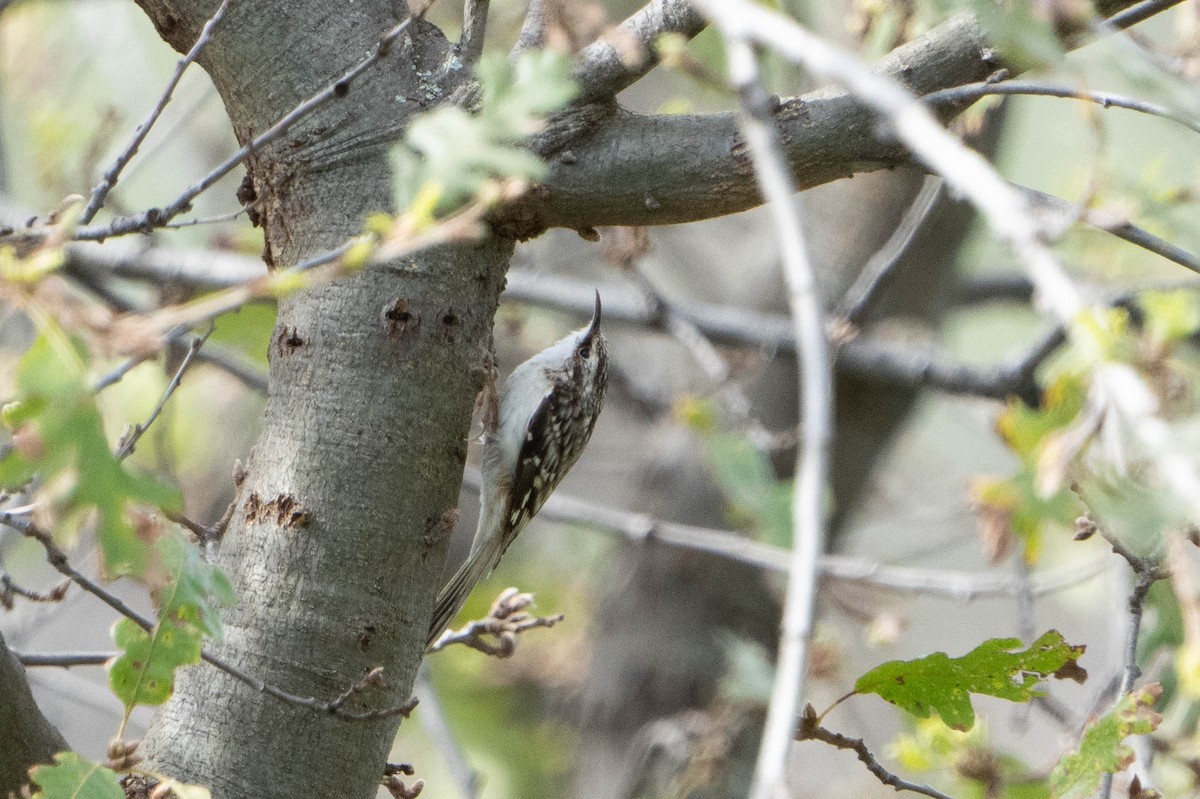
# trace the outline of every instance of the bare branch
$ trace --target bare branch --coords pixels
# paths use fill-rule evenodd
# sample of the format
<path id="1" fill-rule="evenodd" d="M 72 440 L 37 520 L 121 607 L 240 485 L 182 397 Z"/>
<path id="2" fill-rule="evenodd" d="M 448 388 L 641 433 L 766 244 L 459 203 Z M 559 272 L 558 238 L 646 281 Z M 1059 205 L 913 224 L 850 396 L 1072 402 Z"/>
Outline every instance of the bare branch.
<path id="1" fill-rule="evenodd" d="M 119 179 L 121 173 L 132 159 L 167 105 L 185 70 L 198 56 L 211 39 L 213 30 L 228 10 L 230 0 L 222 0 L 220 5 L 204 25 L 195 43 L 177 65 L 149 116 L 136 130 L 132 138 L 103 176 L 100 182 L 93 190 L 80 219 L 80 224 L 88 224 L 103 206 L 108 194 Z"/>
<path id="2" fill-rule="evenodd" d="M 686 115 L 644 115 L 610 112 L 603 120 L 554 120 L 533 148 L 549 158 L 550 171 L 540 190 L 519 203 L 502 217 L 519 238 L 536 235 L 549 227 L 585 228 L 606 225 L 651 225 L 693 221 L 758 207 L 763 200 L 751 177 L 751 168 L 734 114 Z M 809 188 L 861 171 L 897 166 L 907 157 L 900 144 L 877 136 L 876 114 L 849 93 L 822 91 L 781 102 L 774 114 L 798 190 Z M 877 67 L 902 82 L 914 93 L 921 94 L 961 82 L 983 80 L 996 69 L 975 18 L 960 14 L 890 54 Z M 628 148 L 628 141 L 638 141 L 638 148 Z"/>
<path id="3" fill-rule="evenodd" d="M 546 617 L 535 617 L 524 611 L 535 603 L 532 594 L 519 592 L 517 588 L 511 587 L 504 590 L 493 603 L 486 617 L 470 623 L 459 631 L 447 630 L 427 649 L 427 654 L 438 652 L 450 645 L 459 644 L 475 649 L 487 655 L 503 659 L 511 656 L 516 651 L 517 635 L 530 629 L 553 626 L 565 618 L 561 613 Z"/>
<path id="4" fill-rule="evenodd" d="M 1074 99 L 1098 104 L 1104 108 L 1117 107 L 1163 118 L 1184 126 L 1196 133 L 1200 133 L 1200 121 L 1190 116 L 1174 112 L 1165 106 L 1115 93 L 1083 90 L 1065 86 L 1029 81 L 1006 80 L 1001 82 L 983 81 L 941 90 L 927 94 L 921 99 L 926 103 L 933 104 L 973 102 L 985 96 L 1000 95 L 1042 96 Z"/>
<path id="5" fill-rule="evenodd" d="M 835 747 L 855 752 L 858 758 L 881 783 L 900 791 L 908 791 L 924 795 L 933 799 L 955 799 L 929 786 L 911 782 L 887 770 L 870 751 L 862 739 L 852 738 L 829 730 L 817 724 L 815 714 L 809 706 L 796 737 L 800 740 L 817 740 Z"/>
<path id="6" fill-rule="evenodd" d="M 663 520 L 642 514 L 625 511 L 556 492 L 539 513 L 539 518 L 586 525 L 601 532 L 619 535 L 632 543 L 658 543 L 713 555 L 767 570 L 786 572 L 789 566 L 787 549 L 759 542 L 732 531 L 707 528 Z M 880 590 L 961 601 L 1018 596 L 1024 589 L 1018 576 L 1000 573 L 976 573 L 892 565 L 848 556 L 827 554 L 821 557 L 819 563 L 822 576 L 830 580 L 869 586 Z M 1102 558 L 1086 564 L 1030 575 L 1029 590 L 1035 597 L 1051 594 L 1082 584 L 1109 569 L 1108 561 Z M 479 470 L 467 469 L 464 485 L 477 489 L 479 482 Z"/>
<path id="7" fill-rule="evenodd" d="M 870 309 L 872 302 L 892 271 L 900 262 L 904 254 L 936 206 L 942 194 L 942 181 L 934 176 L 928 176 L 916 198 L 911 203 L 887 242 L 873 255 L 858 274 L 853 284 L 840 301 L 834 316 L 845 320 L 852 325 L 860 324 Z"/>
<path id="8" fill-rule="evenodd" d="M 740 125 L 748 145 L 757 182 L 773 217 L 781 253 L 800 358 L 800 409 L 803 446 L 798 452 L 792 502 L 792 546 L 774 680 L 757 761 L 749 794 L 754 799 L 768 799 L 786 792 L 786 755 L 793 736 L 794 720 L 804 692 L 815 620 L 818 561 L 825 549 L 826 523 L 823 494 L 829 477 L 830 449 L 833 434 L 834 400 L 832 362 L 825 332 L 824 311 L 793 196 L 795 191 L 766 95 L 759 82 L 756 55 L 746 35 L 730 28 L 716 10 L 718 2 L 697 0 L 698 5 L 718 20 L 725 41 L 730 82 L 737 91 L 741 107 Z"/>
<path id="9" fill-rule="evenodd" d="M 1037 387 L 1033 380 L 1035 369 L 1062 342 L 1061 334 L 1051 331 L 1014 362 L 984 369 L 946 362 L 931 352 L 927 352 L 862 335 L 838 346 L 835 365 L 840 373 L 879 383 L 930 388 L 948 393 L 999 399 L 1017 395 L 1033 402 Z M 689 302 L 671 304 L 672 315 L 693 326 L 716 344 L 757 348 L 769 352 L 796 354 L 795 339 L 787 319 L 725 306 Z M 572 312 L 582 317 L 588 315 L 592 287 L 579 281 L 512 268 L 504 298 Z M 605 288 L 605 317 L 611 321 L 622 321 L 665 331 L 664 320 L 646 305 L 616 287 Z"/>
<path id="10" fill-rule="evenodd" d="M 1124 10 L 1115 14 L 1106 21 L 1106 25 L 1118 29 L 1128 28 L 1179 4 L 1183 0 L 1144 0 Z"/>
<path id="11" fill-rule="evenodd" d="M 513 56 L 524 50 L 544 46 L 547 29 L 545 6 L 546 0 L 529 0 L 528 9 L 516 42 L 512 51 Z"/>
<path id="12" fill-rule="evenodd" d="M 8 572 L 0 567 L 0 606 L 10 611 L 14 606 L 14 597 L 20 597 L 28 601 L 38 603 L 54 603 L 62 600 L 70 583 L 69 581 L 63 581 L 48 591 L 37 591 L 26 588 L 16 583 Z"/>
<path id="13" fill-rule="evenodd" d="M 622 23 L 615 32 L 600 39 L 587 47 L 580 53 L 573 75 L 580 87 L 580 94 L 575 103 L 582 104 L 610 100 L 618 93 L 634 83 L 657 65 L 659 60 L 655 47 L 656 38 L 664 34 L 673 33 L 692 38 L 704 29 L 706 21 L 688 0 L 652 0 Z"/>
<path id="14" fill-rule="evenodd" d="M 540 189 L 501 215 L 501 229 L 521 239 L 534 236 L 553 226 L 580 230 L 602 226 L 670 224 L 726 215 L 758 206 L 762 200 L 752 180 L 744 146 L 732 114 L 644 116 L 611 109 L 587 117 L 568 112 L 553 121 L 532 147 L 549 160 L 550 172 Z M 774 115 L 798 189 L 806 189 L 860 172 L 891 168 L 908 160 L 902 144 L 878 131 L 878 114 L 850 93 L 823 90 L 780 101 Z M 962 13 L 893 51 L 875 66 L 875 72 L 893 79 L 918 96 L 968 82 L 983 81 L 996 72 L 1004 56 L 985 40 L 975 17 Z M 966 102 L 940 111 L 947 118 L 965 108 Z M 1109 2 L 1106 9 L 1126 4 Z M 637 140 L 638 148 L 625 146 Z"/>
<path id="15" fill-rule="evenodd" d="M 188 351 L 145 423 L 136 424 L 121 441 L 116 453 L 116 459 L 122 460 L 129 456 L 135 449 L 137 443 L 158 417 L 171 396 L 179 386 L 185 373 L 190 367 L 201 348 L 215 329 L 215 325 L 210 324 L 209 329 L 202 335 L 194 337 L 189 346 Z"/>
<path id="16" fill-rule="evenodd" d="M 249 389 L 262 393 L 266 393 L 268 386 L 268 377 L 265 370 L 252 362 L 235 350 L 210 344 L 204 349 L 197 353 L 197 359 L 222 370 L 238 380 Z"/>
<path id="17" fill-rule="evenodd" d="M 485 42 L 487 18 L 490 0 L 465 0 L 463 29 L 458 46 L 458 55 L 464 66 L 472 67 L 478 62 L 483 50 Z"/>
<path id="18" fill-rule="evenodd" d="M 144 232 L 164 225 L 189 208 L 194 199 L 246 160 L 250 155 L 283 136 L 292 126 L 329 102 L 344 95 L 350 84 L 364 72 L 389 54 L 398 38 L 417 20 L 422 18 L 432 0 L 427 0 L 411 15 L 384 33 L 371 53 L 315 94 L 300 103 L 264 132 L 258 135 L 163 208 L 156 208 L 130 216 L 116 218 L 106 225 L 78 228 L 73 236 L 77 240 L 99 240 L 135 232 Z"/>
<path id="19" fill-rule="evenodd" d="M 1056 212 L 1062 215 L 1063 219 L 1072 221 L 1076 219 L 1169 260 L 1194 272 L 1200 273 L 1200 259 L 1194 254 L 1166 241 L 1123 219 L 1115 219 L 1085 208 L 1081 208 L 1062 199 L 1024 186 L 1017 186 L 1020 192 L 1037 208 Z"/>
<path id="20" fill-rule="evenodd" d="M 107 652 L 71 652 L 49 653 L 24 653 L 9 649 L 11 653 L 24 667 L 50 667 L 69 668 L 79 666 L 103 666 L 121 653 L 115 651 Z"/>

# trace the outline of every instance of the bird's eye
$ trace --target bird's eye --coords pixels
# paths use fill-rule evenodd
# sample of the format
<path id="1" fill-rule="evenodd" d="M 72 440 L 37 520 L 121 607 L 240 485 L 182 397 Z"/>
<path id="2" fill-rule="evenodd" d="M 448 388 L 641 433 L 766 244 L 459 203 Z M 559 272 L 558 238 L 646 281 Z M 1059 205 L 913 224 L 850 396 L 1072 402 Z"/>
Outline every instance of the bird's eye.
<path id="1" fill-rule="evenodd" d="M 579 349 L 579 354 L 585 359 L 590 358 L 591 352 L 591 347 L 590 343 L 584 343 Z"/>

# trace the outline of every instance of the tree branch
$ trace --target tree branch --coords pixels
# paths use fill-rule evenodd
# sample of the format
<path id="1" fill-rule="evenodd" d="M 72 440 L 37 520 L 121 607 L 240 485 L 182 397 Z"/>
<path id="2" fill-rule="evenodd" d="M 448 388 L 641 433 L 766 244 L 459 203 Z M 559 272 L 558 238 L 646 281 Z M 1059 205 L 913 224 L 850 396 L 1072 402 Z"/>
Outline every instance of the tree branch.
<path id="1" fill-rule="evenodd" d="M 121 653 L 116 651 L 98 652 L 25 653 L 10 649 L 11 654 L 25 667 L 48 667 L 69 668 L 77 666 L 103 666 Z"/>
<path id="2" fill-rule="evenodd" d="M 707 22 L 688 0 L 651 0 L 647 5 L 621 23 L 615 31 L 588 46 L 579 54 L 573 76 L 581 89 L 575 103 L 582 104 L 611 100 L 619 92 L 637 81 L 660 62 L 654 44 L 658 36 L 675 32 L 690 39 L 703 30 Z"/>
<path id="3" fill-rule="evenodd" d="M 949 363 L 933 354 L 863 335 L 841 344 L 836 351 L 836 367 L 841 374 L 887 384 L 931 388 L 949 393 L 1000 399 L 1016 395 L 1033 402 L 1036 386 L 1032 380 L 1037 366 L 1062 342 L 1059 334 L 1050 331 L 1024 354 L 1011 363 L 984 369 Z M 715 343 L 729 346 L 752 347 L 771 353 L 796 354 L 795 340 L 788 320 L 779 316 L 755 313 L 731 307 L 699 303 L 673 303 L 671 312 L 697 329 Z M 512 268 L 509 272 L 505 299 L 535 304 L 586 316 L 591 287 L 574 280 Z M 651 329 L 663 329 L 663 320 L 642 302 L 616 287 L 605 288 L 605 319 L 641 325 Z"/>
<path id="4" fill-rule="evenodd" d="M 602 226 L 674 224 L 730 214 L 758 206 L 763 201 L 752 179 L 751 166 L 733 114 L 650 116 L 630 113 L 612 106 L 575 108 L 554 119 L 531 147 L 549 160 L 550 172 L 537 191 L 496 216 L 501 230 L 523 240 L 552 227 L 585 229 Z M 806 189 L 857 173 L 894 167 L 908 159 L 904 147 L 894 137 L 879 132 L 877 113 L 849 92 L 823 90 L 781 101 L 773 114 L 797 188 Z M 892 52 L 877 64 L 874 71 L 893 79 L 917 96 L 990 77 L 1002 64 L 1003 55 L 990 47 L 972 14 L 960 14 Z M 962 111 L 969 102 L 940 107 L 944 120 Z M 1109 2 L 1105 10 L 1130 6 L 1129 2 Z"/>
<path id="5" fill-rule="evenodd" d="M 539 518 L 584 525 L 601 532 L 618 535 L 631 542 L 641 544 L 658 543 L 713 555 L 767 570 L 785 572 L 788 568 L 788 550 L 759 542 L 732 531 L 707 528 L 659 519 L 610 507 L 558 492 L 553 494 L 539 513 Z M 827 554 L 821 557 L 819 563 L 822 576 L 830 580 L 863 585 L 885 591 L 969 602 L 980 599 L 1015 597 L 1025 589 L 1019 576 L 997 573 L 975 573 L 893 565 L 848 556 Z M 1109 568 L 1107 559 L 1100 559 L 1089 563 L 1031 575 L 1027 589 L 1035 596 L 1052 594 L 1090 580 Z M 468 469 L 463 485 L 477 489 L 479 482 L 478 470 Z"/>
<path id="6" fill-rule="evenodd" d="M 791 197 L 795 192 L 767 96 L 759 82 L 756 55 L 745 33 L 731 29 L 719 2 L 708 0 L 696 3 L 718 22 L 726 45 L 729 77 L 741 104 L 740 127 L 747 142 L 759 190 L 769 206 L 780 247 L 793 321 L 793 334 L 801 355 L 799 390 L 803 445 L 797 454 L 792 503 L 792 546 L 782 613 L 776 669 L 763 733 L 749 794 L 756 799 L 765 799 L 787 793 L 786 762 L 794 724 L 806 683 L 816 611 L 818 561 L 826 546 L 827 525 L 823 495 L 828 480 L 834 420 L 834 396 L 832 361 L 815 270 L 807 252 L 802 223 Z"/>
<path id="7" fill-rule="evenodd" d="M 883 784 L 893 788 L 897 791 L 907 791 L 917 793 L 935 799 L 955 799 L 950 796 L 929 786 L 911 782 L 887 770 L 867 747 L 862 739 L 852 738 L 825 728 L 816 723 L 814 716 L 812 721 L 807 713 L 797 734 L 797 740 L 817 740 L 835 747 L 855 752 L 858 758 L 875 777 Z"/>
<path id="8" fill-rule="evenodd" d="M 514 56 L 525 49 L 544 46 L 547 29 L 545 6 L 546 0 L 529 0 L 528 9 L 516 42 L 512 50 Z"/>
<path id="9" fill-rule="evenodd" d="M 432 0 L 426 0 L 415 12 L 383 34 L 372 52 L 311 96 L 307 98 L 199 180 L 194 183 L 169 204 L 133 215 L 115 219 L 105 225 L 80 227 L 74 234 L 75 240 L 99 240 L 131 233 L 147 231 L 168 223 L 181 213 L 190 208 L 194 199 L 258 151 L 280 138 L 296 124 L 330 101 L 345 95 L 353 81 L 389 54 L 399 37 L 417 20 L 422 18 Z"/>
<path id="10" fill-rule="evenodd" d="M 186 354 L 145 423 L 137 424 L 122 438 L 116 453 L 117 460 L 122 460 L 132 454 L 135 449 L 137 443 L 158 417 L 171 396 L 179 386 L 184 375 L 196 358 L 201 348 L 215 329 L 215 325 L 210 325 L 208 330 L 204 334 L 194 337 L 189 346 Z"/>
<path id="11" fill-rule="evenodd" d="M 1073 99 L 1094 103 L 1105 108 L 1121 108 L 1163 118 L 1177 123 L 1196 133 L 1200 133 L 1200 121 L 1189 115 L 1177 113 L 1162 105 L 1110 92 L 1092 91 L 1032 81 L 1005 80 L 1000 82 L 992 81 L 978 82 L 941 90 L 925 95 L 922 100 L 930 104 L 973 102 L 985 96 L 995 95 L 1016 96 L 1040 96 Z"/>
<path id="12" fill-rule="evenodd" d="M 457 48 L 459 57 L 464 66 L 472 67 L 478 62 L 483 50 L 485 42 L 487 17 L 490 4 L 490 0 L 466 0 L 464 6 L 464 21 L 460 40 Z"/>
<path id="13" fill-rule="evenodd" d="M 195 60 L 211 39 L 213 30 L 228 10 L 230 0 L 223 0 L 204 26 L 194 45 L 177 64 L 174 72 L 161 93 L 158 101 L 148 117 L 135 131 L 134 135 L 93 190 L 80 218 L 80 224 L 88 224 L 103 206 L 108 194 L 115 185 L 124 169 L 132 159 L 167 105 L 184 72 Z"/>

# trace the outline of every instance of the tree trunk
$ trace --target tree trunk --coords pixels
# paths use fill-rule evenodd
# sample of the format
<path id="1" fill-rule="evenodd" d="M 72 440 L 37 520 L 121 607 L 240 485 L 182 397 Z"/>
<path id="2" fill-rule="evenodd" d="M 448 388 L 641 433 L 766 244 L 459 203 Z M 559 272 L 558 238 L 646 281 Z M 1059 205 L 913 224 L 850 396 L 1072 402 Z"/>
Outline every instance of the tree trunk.
<path id="1" fill-rule="evenodd" d="M 421 657 L 429 612 L 454 520 L 474 398 L 483 384 L 494 315 L 512 242 L 495 240 L 437 249 L 282 299 L 270 354 L 270 391 L 262 429 L 247 468 L 219 561 L 237 589 L 239 604 L 225 615 L 225 639 L 215 650 L 245 671 L 291 693 L 331 701 L 374 668 L 382 666 L 386 688 L 355 694 L 346 709 L 392 708 L 407 699 Z M 206 786 L 223 799 L 310 796 L 373 796 L 400 717 L 364 722 L 345 721 L 263 695 L 210 667 L 183 671 L 175 695 L 157 717 L 142 746 L 155 769 Z M 379 131 L 398 128 L 435 90 L 420 79 L 441 67 L 449 47 L 435 27 L 418 22 L 390 56 L 350 86 L 346 95 L 313 115 L 249 164 L 250 182 L 260 204 L 268 264 L 285 266 L 338 245 L 360 231 L 368 213 L 391 210 L 392 178 L 386 150 L 376 144 Z M 357 61 L 396 20 L 387 2 L 260 1 L 234 4 L 200 59 L 221 94 L 238 137 L 245 142 Z M 143 0 L 162 37 L 186 51 L 216 2 Z"/>
<path id="2" fill-rule="evenodd" d="M 2 636 L 0 636 L 0 697 L 5 698 L 0 704 L 0 730 L 4 730 L 5 745 L 0 747 L 0 796 L 21 796 L 21 787 L 28 785 L 28 770 L 35 765 L 53 762 L 54 754 L 67 749 L 67 744 L 59 733 L 42 714 L 35 703 L 22 667 L 8 650 Z"/>

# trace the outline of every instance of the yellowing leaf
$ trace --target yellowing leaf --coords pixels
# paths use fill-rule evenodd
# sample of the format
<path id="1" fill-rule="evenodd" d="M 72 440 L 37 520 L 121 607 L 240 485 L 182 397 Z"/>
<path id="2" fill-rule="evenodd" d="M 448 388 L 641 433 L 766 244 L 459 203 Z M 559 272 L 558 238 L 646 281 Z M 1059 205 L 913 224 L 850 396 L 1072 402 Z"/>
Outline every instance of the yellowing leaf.
<path id="1" fill-rule="evenodd" d="M 1154 731 L 1161 721 L 1161 716 L 1152 709 L 1161 692 L 1159 684 L 1152 684 L 1125 695 L 1112 710 L 1090 723 L 1080 742 L 1078 750 L 1063 757 L 1052 772 L 1051 783 L 1053 796 L 1057 799 L 1083 799 L 1094 794 L 1104 774 L 1122 771 L 1132 763 L 1135 753 L 1123 742 L 1129 735 L 1145 735 Z"/>

